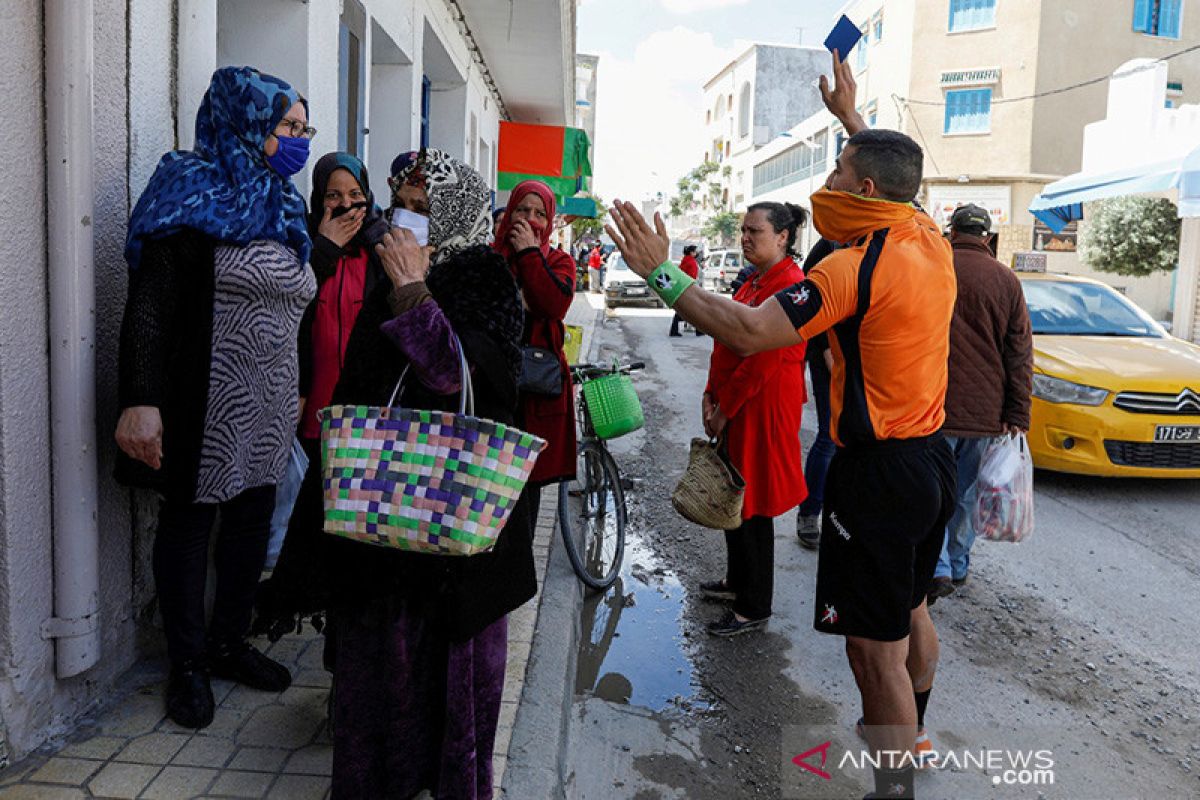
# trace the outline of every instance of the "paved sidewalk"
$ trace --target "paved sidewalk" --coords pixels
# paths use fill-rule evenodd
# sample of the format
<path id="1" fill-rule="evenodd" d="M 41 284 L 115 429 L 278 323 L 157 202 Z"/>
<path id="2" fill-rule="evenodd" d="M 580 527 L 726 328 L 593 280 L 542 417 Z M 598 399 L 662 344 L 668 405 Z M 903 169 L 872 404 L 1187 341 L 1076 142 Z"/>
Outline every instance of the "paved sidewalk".
<path id="1" fill-rule="evenodd" d="M 0 774 L 0 797 L 4 800 L 73 800 L 77 798 L 153 798 L 157 800 L 204 797 L 267 798 L 285 800 L 321 800 L 329 796 L 332 747 L 326 729 L 326 702 L 330 677 L 321 666 L 323 640 L 306 625 L 306 634 L 286 636 L 267 650 L 271 656 L 291 667 L 295 683 L 284 693 L 260 692 L 219 680 L 212 682 L 218 705 L 213 725 L 198 732 L 184 729 L 164 718 L 165 677 L 162 664 L 142 665 L 126 675 L 131 691 L 93 720 L 86 721 L 66 745 L 34 755 Z M 535 534 L 534 548 L 539 594 L 509 616 L 508 664 L 494 758 L 495 782 L 498 797 L 529 656 L 557 509 L 557 493 L 546 490 Z"/>

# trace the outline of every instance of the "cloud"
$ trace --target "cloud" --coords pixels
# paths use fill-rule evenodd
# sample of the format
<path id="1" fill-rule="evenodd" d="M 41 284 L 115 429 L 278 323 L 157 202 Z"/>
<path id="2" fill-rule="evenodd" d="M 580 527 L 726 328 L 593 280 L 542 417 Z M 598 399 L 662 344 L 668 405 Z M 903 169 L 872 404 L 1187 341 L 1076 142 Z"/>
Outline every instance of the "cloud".
<path id="1" fill-rule="evenodd" d="M 609 52 L 601 52 L 597 75 L 595 174 L 594 188 L 607 202 L 616 197 L 637 201 L 658 191 L 671 192 L 678 178 L 702 161 L 707 137 L 704 124 L 702 84 L 736 56 L 737 49 L 717 47 L 712 35 L 679 26 L 650 34 L 636 46 L 632 59 L 618 57 Z"/>
<path id="2" fill-rule="evenodd" d="M 677 14 L 689 14 L 695 12 L 746 4 L 750 0 L 662 0 L 662 5 L 667 11 Z"/>

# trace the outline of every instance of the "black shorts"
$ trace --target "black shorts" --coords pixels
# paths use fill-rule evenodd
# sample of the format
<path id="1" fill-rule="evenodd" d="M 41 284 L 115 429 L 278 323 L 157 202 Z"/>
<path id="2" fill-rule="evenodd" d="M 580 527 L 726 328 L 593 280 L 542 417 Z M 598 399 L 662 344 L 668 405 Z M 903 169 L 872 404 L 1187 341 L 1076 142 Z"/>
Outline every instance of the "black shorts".
<path id="1" fill-rule="evenodd" d="M 956 467 L 953 451 L 940 433 L 926 438 L 886 441 L 862 447 L 838 450 L 831 463 L 826 479 L 813 626 L 820 632 L 896 642 L 910 633 L 910 614 L 925 598 L 942 547 L 946 526 L 956 505 Z"/>

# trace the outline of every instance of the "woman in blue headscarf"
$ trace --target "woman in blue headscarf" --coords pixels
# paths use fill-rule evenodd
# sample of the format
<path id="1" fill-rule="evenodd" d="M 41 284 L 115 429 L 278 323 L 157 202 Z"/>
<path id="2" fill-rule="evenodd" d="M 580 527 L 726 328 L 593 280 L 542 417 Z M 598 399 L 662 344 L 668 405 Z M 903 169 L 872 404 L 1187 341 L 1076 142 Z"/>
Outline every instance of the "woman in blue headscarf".
<path id="1" fill-rule="evenodd" d="M 247 66 L 217 69 L 198 111 L 194 150 L 165 154 L 131 215 L 125 254 L 130 268 L 129 292 L 121 331 L 119 388 L 121 412 L 115 436 L 123 454 L 116 475 L 126 485 L 156 489 L 164 495 L 154 547 L 153 565 L 171 668 L 167 694 L 167 716 L 184 727 L 205 728 L 215 712 L 209 674 L 264 690 L 281 691 L 291 683 L 290 672 L 246 643 L 256 584 L 264 563 L 276 486 L 286 466 L 298 412 L 297 332 L 303 311 L 315 293 L 315 279 L 307 264 L 311 248 L 303 201 L 290 177 L 304 167 L 314 129 L 308 126 L 306 103 L 289 84 Z M 204 602 L 209 534 L 218 515 L 221 523 L 214 557 L 218 576 L 211 623 L 206 626 Z"/>

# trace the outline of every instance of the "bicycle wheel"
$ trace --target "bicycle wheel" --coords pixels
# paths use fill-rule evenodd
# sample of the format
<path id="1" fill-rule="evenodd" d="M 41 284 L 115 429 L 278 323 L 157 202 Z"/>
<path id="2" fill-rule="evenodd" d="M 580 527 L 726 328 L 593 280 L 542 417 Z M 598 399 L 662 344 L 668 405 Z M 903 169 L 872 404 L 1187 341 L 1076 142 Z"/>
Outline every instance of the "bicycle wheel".
<path id="1" fill-rule="evenodd" d="M 580 444 L 576 478 L 559 484 L 559 522 L 568 557 L 578 577 L 591 589 L 603 590 L 611 586 L 618 574 L 623 556 L 626 507 L 617 464 L 601 443 L 591 440 Z"/>

